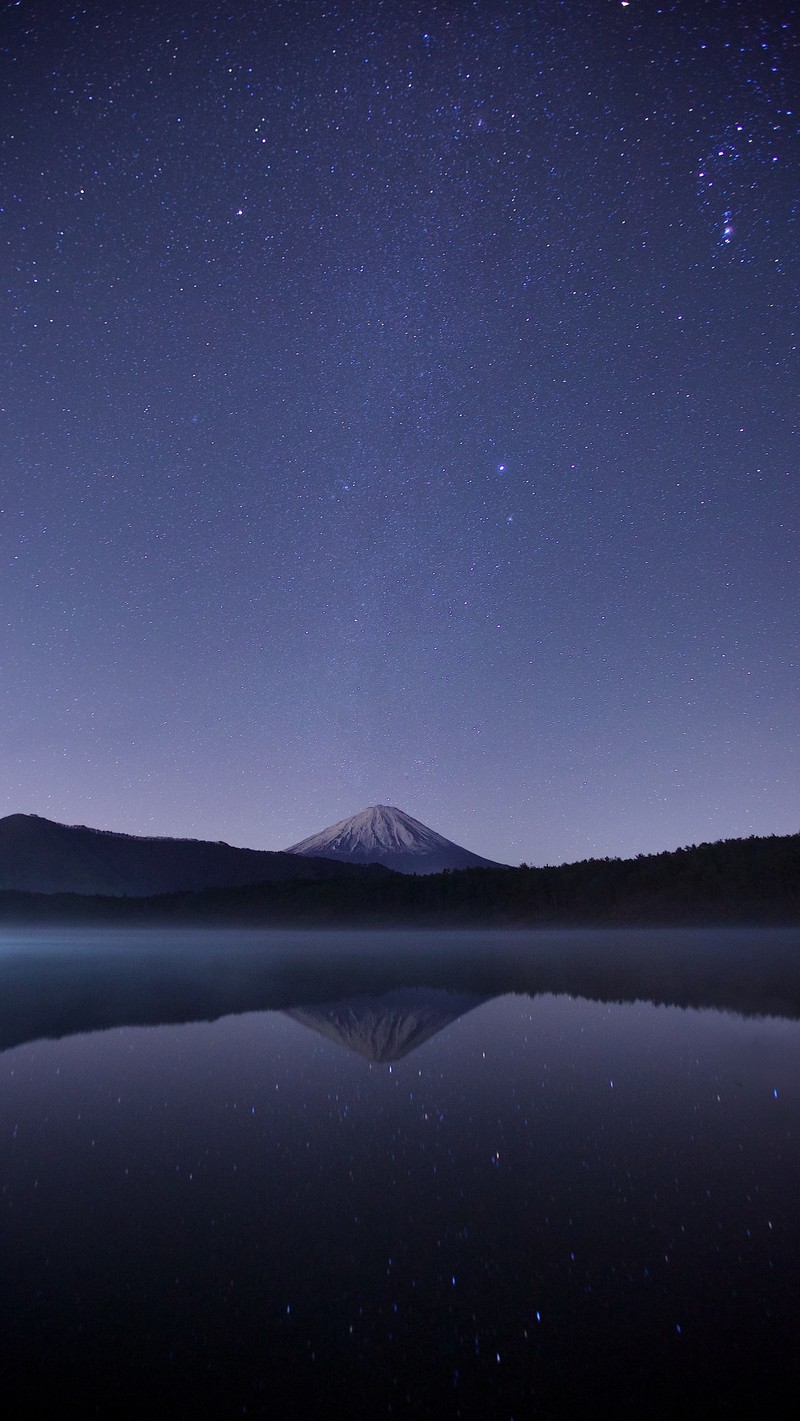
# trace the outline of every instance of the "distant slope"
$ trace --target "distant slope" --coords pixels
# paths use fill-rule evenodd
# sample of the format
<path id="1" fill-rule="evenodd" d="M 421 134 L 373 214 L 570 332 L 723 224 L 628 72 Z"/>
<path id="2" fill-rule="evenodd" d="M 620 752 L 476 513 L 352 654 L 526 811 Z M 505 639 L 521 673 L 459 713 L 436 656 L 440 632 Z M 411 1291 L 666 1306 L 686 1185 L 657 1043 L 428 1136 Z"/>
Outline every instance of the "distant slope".
<path id="1" fill-rule="evenodd" d="M 61 893 L 146 897 L 157 894 L 220 888 L 234 888 L 258 882 L 341 877 L 343 866 L 326 860 L 304 860 L 288 853 L 237 848 L 222 842 L 133 836 L 81 826 L 66 826 L 35 815 L 16 814 L 0 819 L 0 889 L 49 894 Z"/>
<path id="2" fill-rule="evenodd" d="M 287 852 L 301 856 L 314 855 L 350 863 L 378 863 L 404 874 L 435 874 L 443 871 L 478 867 L 497 868 L 502 866 L 457 845 L 394 806 L 374 805 L 323 830 L 290 847 Z"/>

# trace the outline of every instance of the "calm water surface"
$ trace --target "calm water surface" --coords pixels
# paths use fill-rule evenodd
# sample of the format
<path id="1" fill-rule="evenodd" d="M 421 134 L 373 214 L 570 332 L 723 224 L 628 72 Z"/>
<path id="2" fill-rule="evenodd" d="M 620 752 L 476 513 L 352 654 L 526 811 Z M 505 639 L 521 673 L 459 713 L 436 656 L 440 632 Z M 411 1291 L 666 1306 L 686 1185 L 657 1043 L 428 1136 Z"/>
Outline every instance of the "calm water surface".
<path id="1" fill-rule="evenodd" d="M 800 1025 L 795 1008 L 799 935 L 579 935 L 541 938 L 260 938 L 8 936 L 0 947 L 0 1200 L 3 1388 L 13 1415 L 184 1416 L 380 1416 L 526 1417 L 796 1415 L 800 1391 Z M 731 978 L 734 996 L 747 978 L 756 1008 L 767 998 L 780 1014 L 743 1014 L 688 1005 L 676 965 L 690 962 L 700 984 Z M 600 955 L 621 1001 L 607 1001 L 596 969 L 586 997 L 537 988 L 560 961 L 585 974 Z M 657 954 L 664 1000 L 638 1000 Z"/>

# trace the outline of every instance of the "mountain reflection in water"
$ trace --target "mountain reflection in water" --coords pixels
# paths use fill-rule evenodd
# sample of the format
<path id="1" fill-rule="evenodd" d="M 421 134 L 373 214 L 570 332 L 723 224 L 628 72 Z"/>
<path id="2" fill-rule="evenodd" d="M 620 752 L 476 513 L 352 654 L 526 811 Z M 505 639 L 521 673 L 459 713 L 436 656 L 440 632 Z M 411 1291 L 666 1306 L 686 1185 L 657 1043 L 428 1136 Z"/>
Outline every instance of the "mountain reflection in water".
<path id="1" fill-rule="evenodd" d="M 640 1001 L 800 1019 L 800 930 L 632 930 L 543 932 L 382 932 L 314 933 L 179 931 L 7 932 L 0 935 L 0 1050 L 42 1037 L 54 1037 L 124 1025 L 152 1025 L 204 1020 L 247 1011 L 316 1009 L 325 1003 L 413 988 L 442 990 L 476 1000 L 507 994 L 566 994 L 604 1002 Z"/>
<path id="2" fill-rule="evenodd" d="M 348 1000 L 289 1009 L 285 1015 L 376 1064 L 399 1061 L 487 998 L 435 989 L 397 989 L 377 997 L 358 996 Z"/>
<path id="3" fill-rule="evenodd" d="M 6 936 L 0 951 L 0 1355 L 6 1411 L 11 1417 L 216 1418 L 460 1418 L 464 1421 L 569 1421 L 569 1417 L 701 1421 L 739 1415 L 794 1419 L 800 1386 L 800 998 L 798 934 L 717 934 L 275 935 Z"/>

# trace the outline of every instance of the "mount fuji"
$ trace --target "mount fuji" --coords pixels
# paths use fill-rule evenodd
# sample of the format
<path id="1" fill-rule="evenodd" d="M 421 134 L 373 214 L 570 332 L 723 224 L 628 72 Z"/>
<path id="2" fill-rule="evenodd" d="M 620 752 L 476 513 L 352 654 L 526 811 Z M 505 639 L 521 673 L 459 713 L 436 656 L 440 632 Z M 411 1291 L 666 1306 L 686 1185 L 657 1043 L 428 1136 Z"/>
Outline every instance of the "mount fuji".
<path id="1" fill-rule="evenodd" d="M 503 866 L 480 856 L 452 842 L 395 806 L 374 805 L 349 818 L 342 820 L 288 848 L 286 852 L 306 856 L 329 858 L 354 864 L 377 863 L 405 874 L 432 874 L 448 870 L 474 867 L 491 868 Z"/>

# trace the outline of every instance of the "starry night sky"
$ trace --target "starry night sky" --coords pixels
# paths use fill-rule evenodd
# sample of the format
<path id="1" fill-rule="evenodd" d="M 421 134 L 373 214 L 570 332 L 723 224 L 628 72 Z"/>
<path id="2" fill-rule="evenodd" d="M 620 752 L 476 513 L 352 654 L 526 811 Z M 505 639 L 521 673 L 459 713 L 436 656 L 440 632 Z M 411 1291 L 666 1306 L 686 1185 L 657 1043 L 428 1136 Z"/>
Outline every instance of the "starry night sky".
<path id="1" fill-rule="evenodd" d="M 418 3 L 396 0 L 58 5 L 22 0 L 2 9 L 0 523 L 0 813 L 23 811 L 130 832 L 188 835 L 278 849 L 374 802 L 396 804 L 472 850 L 513 863 L 637 853 L 723 837 L 800 830 L 798 476 L 800 232 L 800 7 L 711 0 Z"/>

